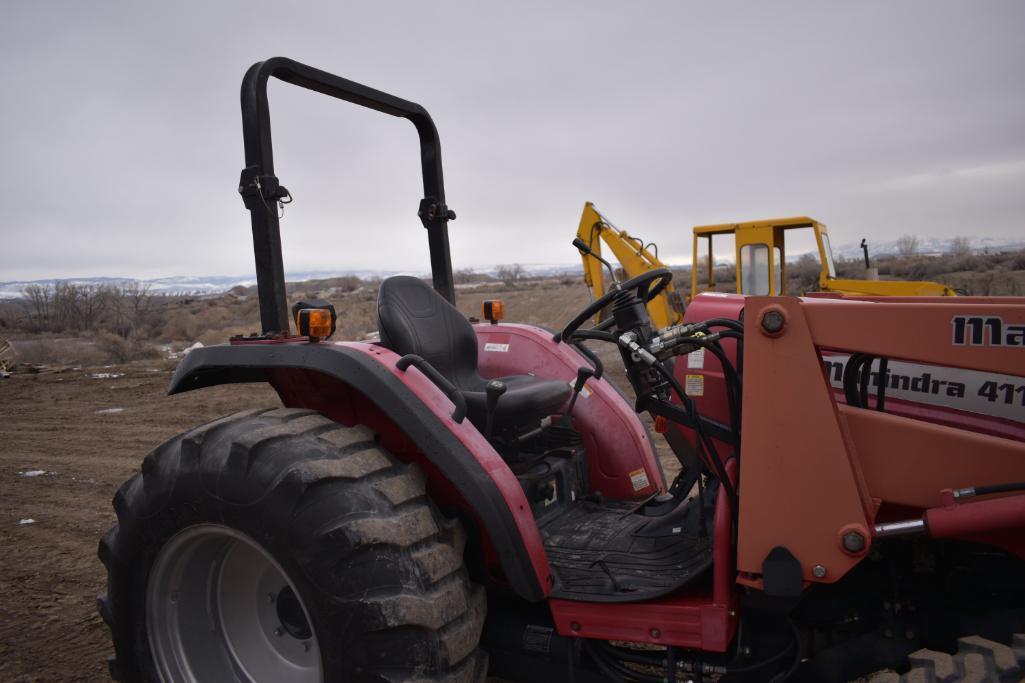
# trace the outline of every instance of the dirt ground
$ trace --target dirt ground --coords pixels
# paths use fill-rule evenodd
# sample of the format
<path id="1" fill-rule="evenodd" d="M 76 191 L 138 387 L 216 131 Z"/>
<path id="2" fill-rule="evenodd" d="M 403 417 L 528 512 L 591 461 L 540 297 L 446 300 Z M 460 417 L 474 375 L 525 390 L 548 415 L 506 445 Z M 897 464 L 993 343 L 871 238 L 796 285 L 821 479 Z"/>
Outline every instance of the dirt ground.
<path id="1" fill-rule="evenodd" d="M 107 680 L 106 658 L 113 653 L 107 629 L 96 612 L 95 599 L 104 589 L 105 574 L 96 554 L 99 537 L 116 521 L 110 502 L 119 485 L 136 471 L 144 455 L 163 440 L 191 426 L 237 410 L 279 403 L 272 389 L 262 385 L 240 385 L 216 388 L 173 397 L 164 395 L 172 370 L 142 363 L 106 368 L 95 367 L 42 375 L 16 374 L 0 381 L 0 596 L 0 681 L 66 681 Z"/>
<path id="2" fill-rule="evenodd" d="M 185 429 L 240 409 L 279 404 L 275 392 L 265 385 L 240 385 L 213 388 L 172 397 L 164 395 L 174 364 L 162 361 L 69 370 L 53 374 L 16 374 L 0 381 L 0 596 L 0 681 L 64 681 L 107 680 L 106 658 L 113 653 L 108 632 L 97 613 L 94 600 L 104 590 L 105 572 L 96 555 L 98 539 L 116 521 L 110 502 L 119 485 L 136 471 L 145 454 L 164 440 Z"/>

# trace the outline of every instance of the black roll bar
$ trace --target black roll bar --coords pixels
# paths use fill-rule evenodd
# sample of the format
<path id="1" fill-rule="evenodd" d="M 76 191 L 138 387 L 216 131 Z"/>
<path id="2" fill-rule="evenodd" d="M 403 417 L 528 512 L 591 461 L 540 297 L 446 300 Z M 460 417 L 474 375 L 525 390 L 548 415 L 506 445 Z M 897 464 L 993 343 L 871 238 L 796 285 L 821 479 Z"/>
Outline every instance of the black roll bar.
<path id="1" fill-rule="evenodd" d="M 439 136 L 429 113 L 420 105 L 282 57 L 275 57 L 253 65 L 244 76 L 241 88 L 241 104 L 246 167 L 241 173 L 239 191 L 251 215 L 261 320 L 264 334 L 288 332 L 290 326 L 286 298 L 277 202 L 288 197 L 288 192 L 279 182 L 274 173 L 272 142 L 267 90 L 267 83 L 270 77 L 394 116 L 405 118 L 413 123 L 419 135 L 424 194 L 419 207 L 419 217 L 427 230 L 434 289 L 454 304 L 454 291 L 447 225 L 456 215 L 446 206 Z"/>

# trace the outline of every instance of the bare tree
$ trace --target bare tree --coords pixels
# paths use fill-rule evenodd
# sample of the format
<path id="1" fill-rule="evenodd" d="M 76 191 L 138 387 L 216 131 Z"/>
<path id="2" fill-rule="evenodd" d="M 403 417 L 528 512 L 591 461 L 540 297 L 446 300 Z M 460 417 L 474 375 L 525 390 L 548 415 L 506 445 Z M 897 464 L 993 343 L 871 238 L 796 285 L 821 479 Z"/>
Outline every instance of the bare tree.
<path id="1" fill-rule="evenodd" d="M 51 327 L 55 316 L 53 292 L 49 285 L 30 284 L 23 289 L 22 293 L 28 305 L 28 315 L 31 329 L 37 331 Z"/>
<path id="2" fill-rule="evenodd" d="M 915 235 L 906 234 L 899 237 L 896 242 L 896 247 L 899 255 L 904 258 L 908 258 L 915 255 L 918 251 L 920 245 L 919 238 Z"/>
<path id="3" fill-rule="evenodd" d="M 464 268 L 456 270 L 453 274 L 453 279 L 456 284 L 467 284 L 476 282 L 480 280 L 480 276 L 477 275 L 472 268 Z"/>
<path id="4" fill-rule="evenodd" d="M 78 285 L 73 283 L 59 282 L 55 287 L 53 297 L 56 322 L 65 329 L 76 331 L 93 329 L 97 324 L 108 307 L 109 299 L 109 288 L 95 285 Z"/>
<path id="5" fill-rule="evenodd" d="M 496 268 L 496 274 L 498 278 L 508 285 L 513 284 L 525 278 L 526 272 L 522 265 L 518 264 L 500 265 Z"/>
<path id="6" fill-rule="evenodd" d="M 972 250 L 971 244 L 969 238 L 963 236 L 959 236 L 950 241 L 948 248 L 948 253 L 953 256 L 963 257 L 971 254 Z"/>
<path id="7" fill-rule="evenodd" d="M 110 288 L 101 286 L 87 285 L 79 287 L 79 294 L 77 298 L 76 317 L 78 324 L 78 329 L 85 330 L 95 329 L 107 308 L 110 297 Z"/>
<path id="8" fill-rule="evenodd" d="M 108 320 L 111 331 L 123 338 L 127 339 L 135 334 L 138 329 L 143 318 L 149 310 L 152 298 L 149 292 L 151 285 L 137 281 L 133 281 L 119 286 L 111 286 L 106 290 Z"/>

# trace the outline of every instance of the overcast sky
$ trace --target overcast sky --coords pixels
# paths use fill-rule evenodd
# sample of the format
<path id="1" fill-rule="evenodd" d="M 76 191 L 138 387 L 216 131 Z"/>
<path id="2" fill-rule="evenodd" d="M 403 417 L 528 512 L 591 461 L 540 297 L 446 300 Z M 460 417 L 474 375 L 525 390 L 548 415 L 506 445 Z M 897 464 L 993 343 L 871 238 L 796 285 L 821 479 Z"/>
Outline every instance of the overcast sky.
<path id="1" fill-rule="evenodd" d="M 0 189 L 0 280 L 100 275 L 147 277 L 253 272 L 250 222 L 235 188 L 243 160 L 238 94 L 242 73 L 255 61 L 281 54 L 420 103 L 430 111 L 441 134 L 449 204 L 459 213 L 449 229 L 455 268 L 500 263 L 572 263 L 578 258 L 570 244 L 584 201 L 591 200 L 620 227 L 659 243 L 664 257 L 689 260 L 691 225 L 808 214 L 830 225 L 834 242 L 886 241 L 900 234 L 1025 237 L 1025 2 L 479 2 L 120 2 L 0 0 Z M 286 271 L 364 268 L 428 269 L 426 236 L 415 215 L 421 193 L 416 132 L 408 123 L 274 81 L 270 88 L 277 174 L 295 197 L 282 222 Z"/>

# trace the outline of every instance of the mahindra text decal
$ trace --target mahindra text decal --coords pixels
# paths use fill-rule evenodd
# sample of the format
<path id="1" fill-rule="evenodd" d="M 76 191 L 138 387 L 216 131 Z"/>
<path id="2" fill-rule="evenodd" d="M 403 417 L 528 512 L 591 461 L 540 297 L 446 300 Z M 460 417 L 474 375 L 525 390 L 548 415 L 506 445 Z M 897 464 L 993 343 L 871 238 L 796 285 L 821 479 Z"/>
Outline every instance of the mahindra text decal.
<path id="1" fill-rule="evenodd" d="M 1006 325 L 1002 318 L 994 316 L 956 316 L 952 318 L 953 338 L 952 343 L 956 346 L 970 345 L 975 346 L 996 346 L 1025 347 L 1025 324 Z"/>
<path id="2" fill-rule="evenodd" d="M 890 360 L 885 375 L 880 376 L 877 364 L 869 374 L 870 395 L 874 396 L 880 384 L 884 384 L 887 397 L 923 404 L 952 408 L 1025 423 L 1025 378 L 1007 375 L 930 365 L 910 363 Z M 850 357 L 845 354 L 824 353 L 822 357 L 829 383 L 836 389 L 843 389 L 843 371 Z"/>

